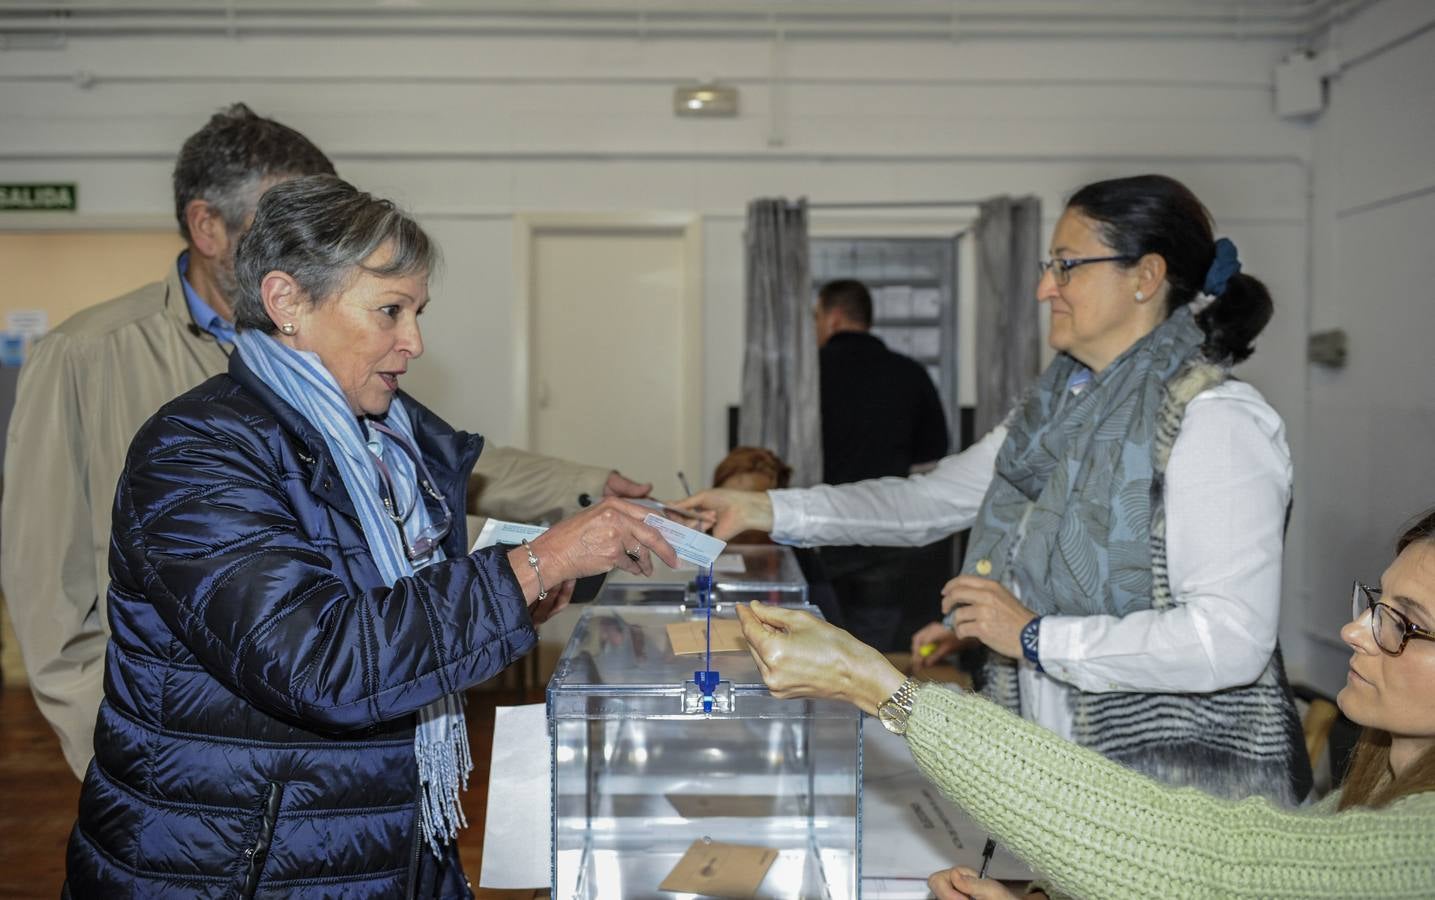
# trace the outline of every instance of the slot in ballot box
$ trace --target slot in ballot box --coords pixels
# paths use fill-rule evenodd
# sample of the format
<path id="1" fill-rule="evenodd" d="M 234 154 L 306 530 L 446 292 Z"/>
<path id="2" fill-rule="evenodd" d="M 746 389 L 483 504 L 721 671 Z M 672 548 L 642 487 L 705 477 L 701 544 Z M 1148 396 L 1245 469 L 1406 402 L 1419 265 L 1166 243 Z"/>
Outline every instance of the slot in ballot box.
<path id="1" fill-rule="evenodd" d="M 720 602 L 746 602 L 754 600 L 785 605 L 805 605 L 809 602 L 807 582 L 791 548 L 773 544 L 729 544 L 714 563 L 713 580 Z M 654 556 L 653 576 L 645 577 L 618 570 L 609 573 L 594 602 L 609 605 L 658 603 L 694 605 L 695 591 L 693 584 L 699 570 L 690 566 L 673 569 Z"/>
<path id="2" fill-rule="evenodd" d="M 679 604 L 620 605 L 584 608 L 547 689 L 547 718 L 552 741 L 552 897 L 583 900 L 677 896 L 661 886 L 696 843 L 757 848 L 767 866 L 758 871 L 756 896 L 767 898 L 856 898 L 859 884 L 862 715 L 852 706 L 831 701 L 781 700 L 771 697 L 746 650 L 712 654 L 712 668 L 721 675 L 711 714 L 692 702 L 694 671 L 705 668 L 703 655 L 675 655 L 683 629 L 703 628 L 704 613 Z M 735 617 L 726 603 L 713 622 Z"/>

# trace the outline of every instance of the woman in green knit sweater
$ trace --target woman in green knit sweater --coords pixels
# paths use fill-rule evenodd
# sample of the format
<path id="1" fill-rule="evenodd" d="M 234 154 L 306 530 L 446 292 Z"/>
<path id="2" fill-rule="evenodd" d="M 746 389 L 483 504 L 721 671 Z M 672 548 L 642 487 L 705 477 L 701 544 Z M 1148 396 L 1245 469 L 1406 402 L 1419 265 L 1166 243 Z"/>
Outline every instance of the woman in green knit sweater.
<path id="1" fill-rule="evenodd" d="M 1222 898 L 1435 897 L 1435 511 L 1405 532 L 1377 590 L 1357 583 L 1353 593 L 1353 620 L 1340 631 L 1352 654 L 1347 682 L 1336 700 L 1347 717 L 1366 727 L 1342 790 L 1313 807 L 1293 812 L 1261 800 L 1223 801 L 1195 790 L 1168 788 L 1069 742 L 976 696 L 932 685 L 915 686 L 874 650 L 804 612 L 757 605 L 738 608 L 754 658 L 775 697 L 824 697 L 848 700 L 904 735 L 922 771 L 998 840 L 1038 871 L 1054 890 L 1080 898 L 1216 897 Z M 1005 887 L 957 867 L 934 874 L 929 883 L 939 899 L 1012 897 Z"/>

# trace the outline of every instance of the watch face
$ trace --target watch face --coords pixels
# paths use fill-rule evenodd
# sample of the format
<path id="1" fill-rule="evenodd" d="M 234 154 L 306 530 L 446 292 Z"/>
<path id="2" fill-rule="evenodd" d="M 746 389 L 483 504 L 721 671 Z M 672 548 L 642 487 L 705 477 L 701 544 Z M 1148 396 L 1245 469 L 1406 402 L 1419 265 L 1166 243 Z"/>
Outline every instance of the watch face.
<path id="1" fill-rule="evenodd" d="M 884 703 L 878 710 L 878 716 L 881 723 L 887 730 L 897 734 L 905 733 L 907 723 L 906 716 L 891 703 Z"/>

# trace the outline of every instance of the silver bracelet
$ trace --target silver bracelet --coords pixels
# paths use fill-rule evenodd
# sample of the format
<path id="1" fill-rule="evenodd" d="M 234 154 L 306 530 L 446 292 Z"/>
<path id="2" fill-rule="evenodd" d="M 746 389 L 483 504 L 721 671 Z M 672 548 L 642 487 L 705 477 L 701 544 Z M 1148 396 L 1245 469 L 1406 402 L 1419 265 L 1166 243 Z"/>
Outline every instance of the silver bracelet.
<path id="1" fill-rule="evenodd" d="M 544 586 L 539 567 L 539 559 L 534 553 L 526 538 L 522 543 L 527 553 L 528 563 L 532 569 L 537 580 L 539 589 L 536 601 L 541 602 L 545 601 L 548 591 Z"/>

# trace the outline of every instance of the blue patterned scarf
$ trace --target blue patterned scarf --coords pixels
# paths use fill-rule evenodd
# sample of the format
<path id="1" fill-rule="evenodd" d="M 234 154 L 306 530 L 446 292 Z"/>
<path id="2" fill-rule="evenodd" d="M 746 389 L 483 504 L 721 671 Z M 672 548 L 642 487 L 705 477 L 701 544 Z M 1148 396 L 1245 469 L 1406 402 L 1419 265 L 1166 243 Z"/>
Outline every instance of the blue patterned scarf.
<path id="1" fill-rule="evenodd" d="M 420 494 L 415 463 L 399 444 L 354 415 L 338 383 L 315 353 L 293 350 L 270 336 L 251 329 L 238 332 L 236 346 L 245 364 L 283 400 L 303 415 L 322 435 L 358 515 L 366 541 L 380 574 L 389 585 L 415 572 L 415 564 L 409 560 L 399 534 L 381 499 L 376 455 L 381 456 L 393 474 L 396 509 L 413 509 L 403 526 L 413 540 L 432 522 Z M 436 856 L 441 844 L 455 839 L 459 828 L 467 825 L 459 800 L 460 785 L 465 789 L 472 767 L 460 695 L 447 695 L 421 709 L 415 735 L 415 755 L 423 793 L 422 826 L 425 839 Z M 400 399 L 395 396 L 383 424 L 414 446 L 413 426 Z M 444 559 L 443 551 L 438 547 L 419 567 Z"/>
<path id="2" fill-rule="evenodd" d="M 1136 610 L 1175 608 L 1166 564 L 1164 475 L 1188 403 L 1201 392 L 1225 380 L 1228 370 L 1204 360 L 1194 302 L 1181 308 L 1075 393 L 1070 389 L 1085 367 L 1066 355 L 1057 358 L 1008 420 L 1009 435 L 998 455 L 995 475 L 973 532 L 963 570 L 990 576 L 1015 589 L 1023 604 L 1038 614 L 1125 615 Z M 1236 799 L 1260 794 L 1287 805 L 1300 801 L 1310 787 L 1310 767 L 1278 647 L 1255 683 L 1209 693 L 1086 692 L 1066 684 L 1074 742 L 1162 781 Z M 1016 661 L 990 653 L 981 673 L 982 693 L 1016 713 L 1021 711 L 1020 684 Z"/>
<path id="3" fill-rule="evenodd" d="M 970 573 L 989 564 L 989 576 L 1015 589 L 1023 604 L 1037 614 L 1119 615 L 1151 607 L 1151 510 L 1155 471 L 1152 450 L 1157 417 L 1165 399 L 1167 381 L 1200 353 L 1204 336 L 1187 304 L 1093 377 L 1079 394 L 1068 390 L 1073 376 L 1086 368 L 1068 355 L 1059 355 L 1008 421 L 1008 435 L 997 457 L 994 479 L 983 502 L 971 536 L 963 571 Z"/>

